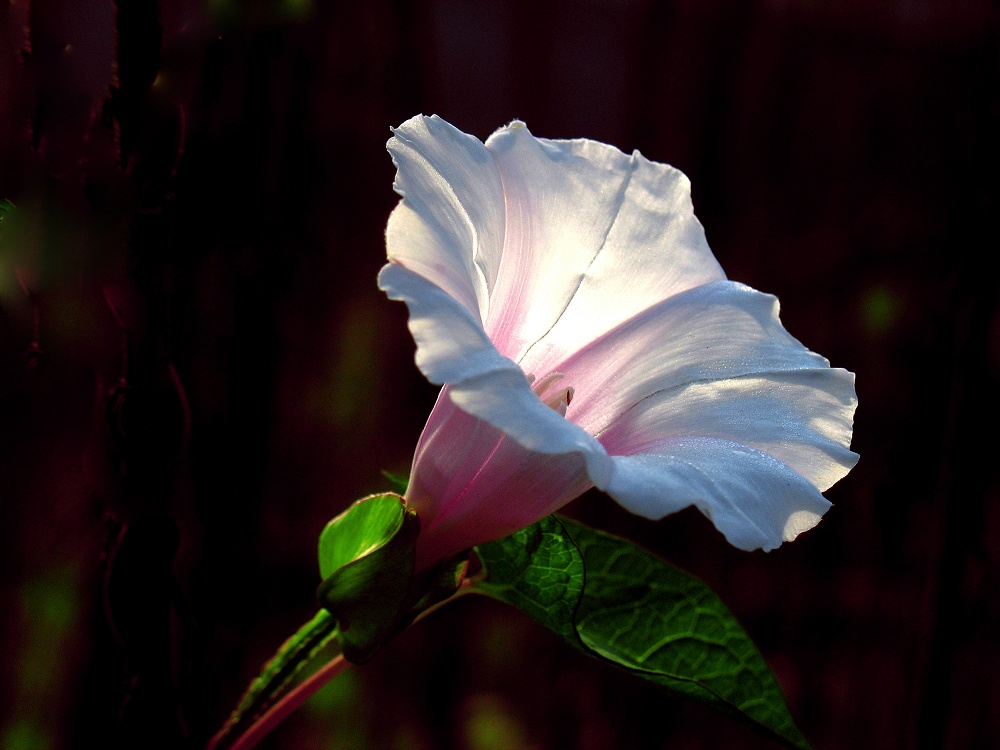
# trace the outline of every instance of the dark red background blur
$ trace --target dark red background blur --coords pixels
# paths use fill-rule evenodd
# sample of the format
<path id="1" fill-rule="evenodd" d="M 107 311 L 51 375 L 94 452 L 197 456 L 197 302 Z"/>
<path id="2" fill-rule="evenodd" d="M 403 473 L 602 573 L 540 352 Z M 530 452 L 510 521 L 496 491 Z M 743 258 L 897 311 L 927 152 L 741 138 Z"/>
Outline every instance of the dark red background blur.
<path id="1" fill-rule="evenodd" d="M 424 1 L 0 1 L 0 196 L 18 205 L 0 240 L 0 564 L 2 572 L 0 742 L 3 749 L 200 747 L 264 660 L 314 610 L 315 540 L 325 521 L 359 496 L 387 487 L 379 469 L 404 472 L 435 393 L 414 368 L 404 309 L 375 289 L 394 172 L 384 146 L 390 127 L 417 113 L 436 113 L 481 138 L 518 116 L 540 137 L 594 137 L 678 166 L 692 177 L 696 210 L 728 275 L 781 297 L 786 327 L 808 346 L 857 373 L 856 469 L 828 494 L 835 506 L 818 528 L 771 554 L 736 552 L 695 512 L 649 523 L 630 517 L 598 493 L 581 498 L 567 512 L 644 544 L 709 581 L 744 623 L 781 679 L 795 717 L 817 748 L 983 748 L 1000 739 L 998 417 L 998 62 L 997 3 L 986 0 L 653 2 L 649 0 Z M 574 653 L 517 612 L 484 600 L 463 600 L 411 629 L 364 667 L 350 670 L 272 735 L 271 748 L 768 748 L 746 729 Z"/>

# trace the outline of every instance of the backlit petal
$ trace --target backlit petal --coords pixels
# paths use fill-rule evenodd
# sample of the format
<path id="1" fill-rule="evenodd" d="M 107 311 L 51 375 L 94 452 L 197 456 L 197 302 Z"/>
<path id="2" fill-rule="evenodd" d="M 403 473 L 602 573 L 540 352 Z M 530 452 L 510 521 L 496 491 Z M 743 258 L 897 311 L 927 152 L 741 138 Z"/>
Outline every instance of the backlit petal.
<path id="1" fill-rule="evenodd" d="M 520 360 L 526 371 L 547 371 L 547 364 L 564 358 L 645 309 L 665 299 L 703 284 L 724 279 L 725 275 L 708 246 L 702 226 L 694 215 L 688 178 L 670 165 L 651 162 L 635 151 L 629 161 L 630 174 L 617 212 L 601 248 L 585 272 L 576 291 L 555 324 Z M 613 148 L 590 142 L 556 142 L 585 154 L 594 145 Z"/>
<path id="2" fill-rule="evenodd" d="M 518 362 L 530 345 L 550 330 L 571 301 L 596 256 L 600 253 L 621 207 L 636 161 L 613 147 L 590 141 L 547 141 L 533 137 L 523 123 L 517 122 L 492 134 L 486 145 L 495 158 L 503 184 L 506 218 L 503 253 L 486 323 L 486 330 L 501 352 Z"/>
<path id="3" fill-rule="evenodd" d="M 395 188 L 404 197 L 390 217 L 386 235 L 390 263 L 379 275 L 380 288 L 408 305 L 419 367 L 431 382 L 445 385 L 418 444 L 407 502 L 419 512 L 423 526 L 418 553 L 422 567 L 477 543 L 505 535 L 559 508 L 592 485 L 605 490 L 625 507 L 651 519 L 695 505 L 738 547 L 771 549 L 816 524 L 830 504 L 819 494 L 850 471 L 858 456 L 849 450 L 856 399 L 853 376 L 805 347 L 779 323 L 777 299 L 726 279 L 693 212 L 688 178 L 671 167 L 589 140 L 555 141 L 535 138 L 520 121 L 499 130 L 483 144 L 435 117 L 415 117 L 396 129 L 388 145 L 398 169 Z"/>
<path id="4" fill-rule="evenodd" d="M 495 372 L 453 384 L 450 397 L 459 407 L 502 430 L 527 449 L 543 453 L 576 453 L 584 458 L 590 479 L 594 485 L 603 488 L 608 481 L 611 465 L 606 451 L 595 437 L 543 403 L 533 391 L 523 374 L 508 372 Z"/>
<path id="5" fill-rule="evenodd" d="M 451 385 L 449 392 L 452 400 L 464 410 L 502 430 L 526 448 L 545 454 L 576 453 L 584 457 L 594 485 L 604 486 L 610 473 L 610 465 L 606 452 L 596 438 L 543 403 L 533 391 L 525 374 L 514 362 L 499 354 L 473 316 L 465 307 L 441 289 L 407 268 L 392 263 L 384 266 L 379 276 L 379 285 L 391 299 L 405 301 L 409 309 L 409 327 L 417 346 L 416 363 L 430 382 Z"/>
<path id="6" fill-rule="evenodd" d="M 447 386 L 442 391 L 421 437 L 415 454 L 411 481 L 406 494 L 407 503 L 416 510 L 420 519 L 423 539 L 431 541 L 418 547 L 418 568 L 450 556 L 476 544 L 505 536 L 558 509 L 591 487 L 581 453 L 556 454 L 533 451 L 522 446 L 501 430 L 463 411 L 453 403 Z"/>
<path id="7" fill-rule="evenodd" d="M 416 362 L 420 370 L 432 383 L 440 384 L 457 382 L 489 372 L 510 371 L 523 378 L 520 367 L 498 353 L 472 312 L 454 297 L 419 274 L 395 263 L 390 263 L 383 267 L 378 278 L 378 285 L 391 299 L 405 301 L 409 310 L 409 328 L 417 345 Z"/>
<path id="8" fill-rule="evenodd" d="M 490 286 L 494 281 L 504 240 L 504 195 L 499 173 L 491 155 L 479 140 L 458 130 L 441 118 L 416 116 L 395 129 L 387 147 L 398 170 L 393 188 L 404 198 L 391 217 L 387 230 L 387 257 L 412 269 L 454 296 L 483 321 L 487 310 Z"/>
<path id="9" fill-rule="evenodd" d="M 818 523 L 830 504 L 812 483 L 772 456 L 741 444 L 710 438 L 690 438 L 662 443 L 659 452 L 613 458 L 615 468 L 607 491 L 621 505 L 640 516 L 657 519 L 692 505 L 702 511 L 735 547 L 746 550 L 771 550 Z"/>
<path id="10" fill-rule="evenodd" d="M 600 434 L 637 403 L 661 393 L 668 399 L 672 390 L 693 381 L 725 379 L 763 372 L 825 368 L 828 361 L 804 347 L 779 324 L 777 299 L 735 282 L 723 281 L 707 284 L 672 297 L 648 309 L 586 346 L 562 363 L 551 363 L 577 391 L 566 416 L 593 434 Z"/>
<path id="11" fill-rule="evenodd" d="M 856 399 L 853 374 L 841 369 L 825 368 L 734 377 L 729 379 L 696 381 L 649 397 L 632 408 L 598 437 L 612 455 L 629 455 L 658 451 L 658 446 L 686 438 L 713 438 L 749 446 L 774 457 L 824 491 L 845 476 L 858 460 L 858 455 L 849 450 Z"/>

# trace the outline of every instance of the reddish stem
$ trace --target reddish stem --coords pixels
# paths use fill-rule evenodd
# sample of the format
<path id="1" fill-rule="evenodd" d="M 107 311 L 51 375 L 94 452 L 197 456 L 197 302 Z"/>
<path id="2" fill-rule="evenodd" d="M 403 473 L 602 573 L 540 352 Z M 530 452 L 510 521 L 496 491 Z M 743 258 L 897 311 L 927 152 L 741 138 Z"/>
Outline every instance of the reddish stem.
<path id="1" fill-rule="evenodd" d="M 221 746 L 228 750 L 251 750 L 278 724 L 298 708 L 324 685 L 350 665 L 341 653 L 285 695 L 260 716 L 253 724 L 230 745 L 225 745 L 226 736 L 224 728 L 211 739 L 205 750 L 218 750 Z M 466 594 L 473 593 L 476 580 L 465 578 L 452 596 L 435 604 L 421 612 L 414 620 L 414 624 L 446 604 Z"/>
<path id="2" fill-rule="evenodd" d="M 298 708 L 324 685 L 350 665 L 341 654 L 333 659 L 285 695 L 256 720 L 233 744 L 229 745 L 228 750 L 249 750 L 254 747 L 278 724 Z M 217 735 L 209 744 L 207 750 L 215 750 L 220 739 Z"/>

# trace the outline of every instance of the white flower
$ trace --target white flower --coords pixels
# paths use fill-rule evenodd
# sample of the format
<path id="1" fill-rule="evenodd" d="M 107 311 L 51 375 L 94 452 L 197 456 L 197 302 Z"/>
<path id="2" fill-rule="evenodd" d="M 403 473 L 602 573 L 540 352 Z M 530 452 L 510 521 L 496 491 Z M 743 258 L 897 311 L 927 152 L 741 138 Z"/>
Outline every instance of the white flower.
<path id="1" fill-rule="evenodd" d="M 805 348 L 781 327 L 777 299 L 725 278 L 693 213 L 688 179 L 678 170 L 591 140 L 539 140 L 517 121 L 495 132 L 484 144 L 439 118 L 417 116 L 397 128 L 387 146 L 398 169 L 394 188 L 403 198 L 388 220 L 388 262 L 379 275 L 380 288 L 408 305 L 418 367 L 432 383 L 444 385 L 416 451 L 407 502 L 416 509 L 423 525 L 417 552 L 423 565 L 533 523 L 595 485 L 635 514 L 654 519 L 695 504 L 737 548 L 770 550 L 816 524 L 830 503 L 820 494 L 849 472 L 859 457 L 849 450 L 856 399 L 853 375 Z"/>

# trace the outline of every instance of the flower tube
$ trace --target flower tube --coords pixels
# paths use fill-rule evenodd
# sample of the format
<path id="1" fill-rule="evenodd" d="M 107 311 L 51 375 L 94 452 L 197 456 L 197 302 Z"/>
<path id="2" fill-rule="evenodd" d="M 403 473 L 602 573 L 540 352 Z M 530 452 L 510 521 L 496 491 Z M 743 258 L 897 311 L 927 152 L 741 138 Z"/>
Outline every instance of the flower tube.
<path id="1" fill-rule="evenodd" d="M 821 493 L 849 472 L 859 457 L 849 449 L 855 403 L 854 376 L 804 347 L 780 325 L 777 299 L 725 278 L 693 213 L 688 179 L 675 168 L 590 140 L 537 139 L 518 120 L 495 132 L 484 144 L 437 117 L 416 116 L 397 128 L 387 145 L 398 171 L 394 187 L 402 199 L 390 216 L 386 232 L 388 263 L 379 274 L 379 285 L 390 298 L 407 303 L 418 367 L 430 382 L 443 386 L 417 446 L 406 500 L 422 520 L 417 565 L 422 569 L 472 546 L 510 534 L 556 510 L 595 485 L 633 513 L 655 520 L 693 504 L 738 548 L 771 550 L 815 525 L 830 505 Z"/>

